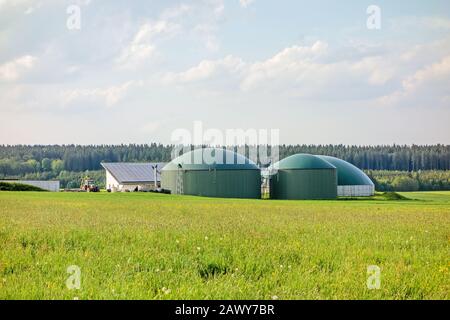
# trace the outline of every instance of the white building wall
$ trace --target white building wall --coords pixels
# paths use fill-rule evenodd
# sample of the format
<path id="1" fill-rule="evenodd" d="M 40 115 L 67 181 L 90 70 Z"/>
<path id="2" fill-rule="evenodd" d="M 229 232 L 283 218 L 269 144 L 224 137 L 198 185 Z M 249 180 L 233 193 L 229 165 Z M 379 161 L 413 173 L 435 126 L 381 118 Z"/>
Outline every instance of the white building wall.
<path id="1" fill-rule="evenodd" d="M 60 182 L 58 181 L 47 181 L 27 180 L 2 180 L 2 182 L 17 183 L 29 185 L 53 192 L 59 192 L 60 190 Z"/>
<path id="2" fill-rule="evenodd" d="M 118 191 L 120 187 L 120 185 L 118 181 L 114 178 L 108 170 L 106 170 L 106 184 L 105 182 L 106 189 L 110 189 L 114 191 Z"/>
<path id="3" fill-rule="evenodd" d="M 346 186 L 338 186 L 337 192 L 339 197 L 340 196 L 350 197 L 365 196 L 370 196 L 374 195 L 375 191 L 375 190 L 373 185 L 348 185 Z"/>
<path id="4" fill-rule="evenodd" d="M 146 191 L 153 190 L 154 188 L 154 183 L 132 184 L 122 184 L 118 182 L 110 172 L 106 170 L 106 189 L 111 189 L 111 191 L 116 192 L 123 192 L 127 190 L 133 192 L 136 188 L 137 187 L 139 191 Z"/>
<path id="5" fill-rule="evenodd" d="M 121 184 L 118 191 L 124 191 L 129 190 L 127 191 L 133 192 L 137 187 L 138 191 L 146 191 L 153 190 L 154 188 L 154 184 L 123 184 L 122 186 Z"/>

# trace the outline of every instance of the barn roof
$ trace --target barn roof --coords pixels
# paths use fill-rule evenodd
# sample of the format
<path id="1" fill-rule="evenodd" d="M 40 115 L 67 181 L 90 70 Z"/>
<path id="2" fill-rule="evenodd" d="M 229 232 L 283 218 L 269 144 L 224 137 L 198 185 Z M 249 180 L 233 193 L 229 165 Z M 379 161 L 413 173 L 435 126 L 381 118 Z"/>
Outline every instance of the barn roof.
<path id="1" fill-rule="evenodd" d="M 120 183 L 136 183 L 155 182 L 153 166 L 157 165 L 157 174 L 156 181 L 160 181 L 160 171 L 165 165 L 165 163 L 102 163 L 102 166 Z"/>

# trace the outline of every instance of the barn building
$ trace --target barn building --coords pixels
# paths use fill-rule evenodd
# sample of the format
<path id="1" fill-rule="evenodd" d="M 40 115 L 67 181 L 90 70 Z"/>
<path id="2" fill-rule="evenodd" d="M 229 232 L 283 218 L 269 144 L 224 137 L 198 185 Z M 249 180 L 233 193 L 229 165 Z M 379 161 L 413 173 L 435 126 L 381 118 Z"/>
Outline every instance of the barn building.
<path id="1" fill-rule="evenodd" d="M 172 194 L 181 194 L 213 197 L 234 198 L 261 198 L 261 179 L 260 170 L 257 165 L 247 158 L 234 152 L 225 149 L 205 148 L 185 153 L 173 160 L 164 167 L 162 171 L 162 188 L 170 190 Z"/>
<path id="2" fill-rule="evenodd" d="M 160 173 L 165 164 L 166 163 L 101 163 L 106 172 L 106 181 L 105 185 L 106 189 L 113 191 L 147 191 L 156 189 L 160 187 L 161 177 Z"/>

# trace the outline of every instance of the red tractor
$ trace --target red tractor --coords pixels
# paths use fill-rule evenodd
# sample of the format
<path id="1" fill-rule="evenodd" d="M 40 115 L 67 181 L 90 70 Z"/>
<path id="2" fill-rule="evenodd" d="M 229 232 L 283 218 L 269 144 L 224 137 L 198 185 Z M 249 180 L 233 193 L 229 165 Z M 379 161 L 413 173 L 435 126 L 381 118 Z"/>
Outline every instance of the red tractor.
<path id="1" fill-rule="evenodd" d="M 82 181 L 80 188 L 81 191 L 92 192 L 99 192 L 99 187 L 96 185 L 94 180 L 88 177 L 85 177 Z"/>

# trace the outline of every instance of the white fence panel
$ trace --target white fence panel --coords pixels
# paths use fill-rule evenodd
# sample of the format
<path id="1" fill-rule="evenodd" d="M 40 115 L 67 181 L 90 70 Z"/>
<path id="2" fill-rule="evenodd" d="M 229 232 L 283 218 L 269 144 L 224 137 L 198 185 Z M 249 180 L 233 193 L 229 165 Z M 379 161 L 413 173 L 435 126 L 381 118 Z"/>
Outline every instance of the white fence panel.
<path id="1" fill-rule="evenodd" d="M 338 186 L 338 196 L 352 197 L 361 196 L 370 196 L 374 195 L 375 189 L 374 191 L 374 186 L 368 185 L 347 185 L 345 186 Z"/>

